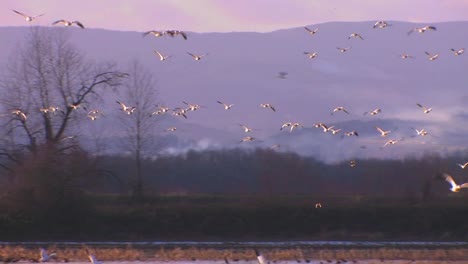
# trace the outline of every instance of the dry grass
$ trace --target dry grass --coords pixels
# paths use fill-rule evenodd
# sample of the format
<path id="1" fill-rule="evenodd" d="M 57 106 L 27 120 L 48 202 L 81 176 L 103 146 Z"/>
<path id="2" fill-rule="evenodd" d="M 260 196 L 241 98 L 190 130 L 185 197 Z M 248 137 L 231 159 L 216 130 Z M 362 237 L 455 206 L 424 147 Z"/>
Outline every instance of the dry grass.
<path id="1" fill-rule="evenodd" d="M 48 253 L 57 252 L 57 261 L 87 261 L 86 249 L 97 256 L 99 260 L 108 261 L 139 261 L 152 260 L 165 261 L 188 260 L 220 260 L 226 258 L 232 261 L 230 262 L 255 260 L 255 252 L 251 249 L 240 248 L 220 249 L 190 247 L 192 248 L 163 248 L 159 247 L 155 248 L 137 248 L 129 246 L 125 247 L 89 247 L 85 245 L 79 247 L 74 247 L 64 248 L 56 246 L 47 247 Z M 335 249 L 299 248 L 297 249 L 260 249 L 267 259 L 272 261 L 299 260 L 305 264 L 304 260 L 336 260 L 340 259 L 355 260 L 375 259 L 380 260 L 439 260 L 452 261 L 468 259 L 468 248 L 426 249 L 378 248 L 356 249 Z M 39 259 L 39 252 L 38 248 L 27 248 L 20 246 L 4 246 L 0 248 L 0 261 L 16 259 L 35 260 Z"/>

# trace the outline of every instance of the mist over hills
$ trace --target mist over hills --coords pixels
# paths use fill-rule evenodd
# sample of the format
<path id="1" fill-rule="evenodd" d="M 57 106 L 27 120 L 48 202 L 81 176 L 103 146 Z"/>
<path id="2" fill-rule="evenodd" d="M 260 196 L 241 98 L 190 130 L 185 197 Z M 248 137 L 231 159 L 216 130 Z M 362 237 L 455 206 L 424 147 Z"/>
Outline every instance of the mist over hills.
<path id="1" fill-rule="evenodd" d="M 190 114 L 187 120 L 169 116 L 162 118 L 155 129 L 155 134 L 169 134 L 161 131 L 170 126 L 178 126 L 177 132 L 165 137 L 179 138 L 164 146 L 168 154 L 191 148 L 221 148 L 281 145 L 280 151 L 292 151 L 330 161 L 359 157 L 397 158 L 428 152 L 446 153 L 466 149 L 468 127 L 464 125 L 468 118 L 468 107 L 467 73 L 468 59 L 467 54 L 456 56 L 449 50 L 466 47 L 468 35 L 459 33 L 459 29 L 467 26 L 468 22 L 435 23 L 437 31 L 407 35 L 409 30 L 422 24 L 389 21 L 393 25 L 383 29 L 372 29 L 373 22 L 335 22 L 309 26 L 313 28 L 319 27 L 319 32 L 312 37 L 302 28 L 285 29 L 267 33 L 200 33 L 188 32 L 188 39 L 150 36 L 143 38 L 141 32 L 123 32 L 98 29 L 55 28 L 69 33 L 71 41 L 88 57 L 97 61 L 110 60 L 123 65 L 136 58 L 155 73 L 161 102 L 171 107 L 183 106 L 182 101 L 206 106 Z M 116 129 L 120 112 L 115 104 L 115 95 L 109 95 L 103 107 L 108 114 L 100 125 L 83 122 L 83 138 L 92 136 L 87 131 L 103 131 L 103 138 L 121 138 Z M 0 65 L 4 66 L 13 53 L 14 47 L 23 40 L 29 27 L 2 27 L 0 33 L 5 37 L 0 44 Z M 333 136 L 311 126 L 317 122 L 330 124 L 345 131 L 356 130 L 361 134 L 355 138 Z M 261 141 L 238 143 L 245 135 L 238 124 L 244 124 L 255 129 L 251 135 Z M 290 132 L 278 130 L 284 122 L 300 122 L 306 127 Z M 389 128 L 393 133 L 387 138 L 381 138 L 374 126 Z M 399 144 L 382 149 L 383 144 L 390 138 L 405 138 Z M 153 49 L 174 57 L 162 62 L 154 55 Z M 425 128 L 431 136 L 413 137 L 416 133 L 412 128 Z M 342 113 L 330 114 L 337 105 L 349 109 L 350 115 Z M 200 61 L 195 61 L 186 53 L 209 54 Z M 371 117 L 362 113 L 380 107 L 383 113 Z M 231 111 L 224 110 L 217 100 L 235 104 Z M 415 103 L 420 103 L 435 110 L 425 115 Z M 259 103 L 272 103 L 278 112 L 260 108 Z M 440 53 L 438 60 L 429 61 L 424 51 L 434 54 Z M 347 38 L 353 32 L 359 32 L 365 40 Z M 318 58 L 308 59 L 304 51 L 318 52 Z M 279 71 L 288 72 L 287 79 L 276 78 Z M 412 54 L 416 59 L 400 59 L 402 53 Z M 340 53 L 336 47 L 352 47 L 347 53 Z M 110 149 L 118 151 L 119 145 L 105 144 Z M 88 126 L 100 126 L 93 130 Z"/>

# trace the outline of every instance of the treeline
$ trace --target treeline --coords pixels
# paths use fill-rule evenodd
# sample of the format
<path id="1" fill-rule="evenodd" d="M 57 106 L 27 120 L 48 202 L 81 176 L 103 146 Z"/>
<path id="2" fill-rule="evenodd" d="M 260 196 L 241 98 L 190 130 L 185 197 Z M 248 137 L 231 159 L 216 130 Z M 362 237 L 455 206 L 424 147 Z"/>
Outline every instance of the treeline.
<path id="1" fill-rule="evenodd" d="M 294 153 L 278 152 L 266 149 L 247 150 L 237 149 L 223 150 L 191 151 L 178 156 L 165 156 L 154 159 L 144 159 L 142 165 L 145 190 L 147 194 L 222 194 L 235 195 L 250 194 L 273 195 L 313 195 L 346 196 L 350 195 L 404 197 L 420 197 L 426 199 L 436 196 L 446 196 L 450 193 L 449 184 L 439 177 L 440 172 L 452 173 L 456 180 L 462 182 L 468 180 L 468 175 L 456 164 L 462 159 L 461 154 L 443 158 L 437 155 L 428 155 L 422 158 L 409 158 L 401 160 L 356 160 L 352 167 L 349 160 L 334 164 L 327 164 L 310 157 L 300 156 Z M 102 158 L 102 166 L 109 168 L 119 181 L 112 184 L 103 184 L 109 192 L 129 191 L 121 184 L 132 180 L 133 160 L 127 157 L 109 156 Z"/>

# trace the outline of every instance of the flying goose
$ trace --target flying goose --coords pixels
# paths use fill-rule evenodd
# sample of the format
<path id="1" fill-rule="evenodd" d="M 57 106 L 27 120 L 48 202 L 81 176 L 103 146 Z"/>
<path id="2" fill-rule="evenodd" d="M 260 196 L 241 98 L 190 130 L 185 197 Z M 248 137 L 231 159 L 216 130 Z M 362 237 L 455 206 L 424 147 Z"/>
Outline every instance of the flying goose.
<path id="1" fill-rule="evenodd" d="M 44 15 L 46 14 L 42 14 L 35 16 L 29 16 L 25 14 L 15 10 L 12 10 L 12 11 L 21 16 L 24 17 L 25 21 L 30 22 L 31 22 L 37 18 Z"/>
<path id="2" fill-rule="evenodd" d="M 201 106 L 197 104 L 190 104 L 184 101 L 181 102 L 185 104 L 189 107 L 185 110 L 195 111 L 199 109 L 200 107 L 201 109 Z"/>
<path id="3" fill-rule="evenodd" d="M 160 31 L 152 30 L 148 31 L 143 33 L 143 37 L 145 37 L 150 34 L 156 37 L 160 37 L 164 35 L 164 32 Z"/>
<path id="4" fill-rule="evenodd" d="M 187 36 L 185 32 L 178 30 L 168 30 L 163 33 L 172 37 L 174 37 L 178 35 L 180 35 L 186 40 L 187 40 Z"/>
<path id="5" fill-rule="evenodd" d="M 458 56 L 459 55 L 463 54 L 465 49 L 464 48 L 458 49 L 460 50 L 456 50 L 452 48 L 451 47 L 451 51 L 455 53 L 454 54 Z"/>
<path id="6" fill-rule="evenodd" d="M 243 128 L 244 132 L 246 132 L 247 133 L 252 131 L 252 129 L 244 125 L 240 124 L 239 125 Z"/>
<path id="7" fill-rule="evenodd" d="M 451 186 L 450 190 L 453 192 L 458 192 L 463 188 L 468 188 L 468 183 L 464 183 L 460 185 L 456 184 L 456 183 L 450 175 L 446 173 L 444 173 L 442 174 L 445 180 L 445 181 L 449 182 Z"/>
<path id="8" fill-rule="evenodd" d="M 425 52 L 425 53 L 428 57 L 429 60 L 432 61 L 436 60 L 438 58 L 439 54 L 435 54 L 433 55 L 426 51 Z"/>
<path id="9" fill-rule="evenodd" d="M 334 135 L 338 133 L 338 132 L 342 130 L 343 129 L 337 129 L 335 130 L 331 128 L 333 127 L 328 128 L 328 131 L 329 129 L 332 133 L 332 135 Z"/>
<path id="10" fill-rule="evenodd" d="M 177 130 L 177 128 L 175 127 L 170 127 L 164 130 L 166 132 L 173 132 Z"/>
<path id="11" fill-rule="evenodd" d="M 432 30 L 436 31 L 437 29 L 436 27 L 428 25 L 428 26 L 423 27 L 419 28 L 414 28 L 410 30 L 407 34 L 408 35 L 409 35 L 416 31 L 416 32 L 421 33 L 423 33 L 427 31 L 428 30 Z"/>
<path id="12" fill-rule="evenodd" d="M 342 106 L 338 106 L 340 107 L 337 107 L 334 109 L 333 110 L 331 113 L 332 116 L 335 112 L 342 111 L 347 114 L 349 114 L 349 112 Z"/>
<path id="13" fill-rule="evenodd" d="M 385 21 L 380 20 L 382 21 L 378 21 L 373 25 L 373 29 L 378 28 L 384 28 L 390 26 L 390 24 L 389 24 Z"/>
<path id="14" fill-rule="evenodd" d="M 394 145 L 398 143 L 398 142 L 402 140 L 401 138 L 399 139 L 391 139 L 386 142 L 383 146 L 384 147 L 388 145 Z"/>
<path id="15" fill-rule="evenodd" d="M 403 59 L 406 59 L 411 58 L 409 59 L 413 59 L 415 58 L 411 55 L 407 54 L 402 54 L 399 56 Z"/>
<path id="16" fill-rule="evenodd" d="M 207 55 L 207 54 L 200 55 L 196 55 L 188 52 L 186 53 L 193 57 L 194 60 L 197 61 L 201 60 L 203 57 Z"/>
<path id="17" fill-rule="evenodd" d="M 291 122 L 287 122 L 285 123 L 281 126 L 280 130 L 284 130 L 282 129 L 292 126 L 292 123 Z"/>
<path id="18" fill-rule="evenodd" d="M 351 33 L 353 34 L 349 35 L 348 39 L 354 38 L 357 37 L 361 39 L 361 40 L 365 40 L 364 39 L 359 33 Z"/>
<path id="19" fill-rule="evenodd" d="M 216 101 L 220 104 L 223 105 L 225 110 L 227 110 L 231 109 L 234 105 L 235 104 L 226 104 L 220 101 Z"/>
<path id="20" fill-rule="evenodd" d="M 129 115 L 133 113 L 136 109 L 136 107 L 130 106 L 125 105 L 125 104 L 118 101 L 116 101 L 121 107 L 122 111 L 126 112 Z"/>
<path id="21" fill-rule="evenodd" d="M 303 125 L 299 123 L 296 122 L 296 123 L 291 124 L 290 127 L 290 132 L 292 132 L 294 128 L 301 127 L 303 128 Z"/>
<path id="22" fill-rule="evenodd" d="M 83 29 L 85 28 L 83 24 L 81 22 L 77 21 L 69 21 L 62 19 L 60 20 L 58 20 L 52 23 L 52 25 L 60 24 L 64 24 L 62 25 L 69 27 L 73 25 L 74 24 L 75 24 L 79 27 Z"/>
<path id="23" fill-rule="evenodd" d="M 415 128 L 413 128 L 416 132 L 418 136 L 424 136 L 428 135 L 428 132 L 424 129 L 419 130 Z"/>
<path id="24" fill-rule="evenodd" d="M 155 50 L 154 49 L 154 53 L 158 55 L 159 56 L 159 60 L 162 61 L 164 61 L 171 57 L 171 55 L 165 56 L 163 55 L 159 52 Z"/>
<path id="25" fill-rule="evenodd" d="M 316 57 L 318 56 L 318 52 L 305 52 L 303 53 L 309 57 L 309 59 L 317 58 Z"/>
<path id="26" fill-rule="evenodd" d="M 352 131 L 344 133 L 345 136 L 359 136 L 358 132 L 356 131 Z"/>
<path id="27" fill-rule="evenodd" d="M 351 160 L 349 163 L 350 167 L 355 167 L 357 165 L 355 160 Z"/>
<path id="28" fill-rule="evenodd" d="M 350 47 L 340 48 L 342 47 L 337 47 L 338 50 L 342 53 L 344 53 L 348 51 L 348 50 L 352 48 L 351 45 Z"/>
<path id="29" fill-rule="evenodd" d="M 276 112 L 276 110 L 274 106 L 269 103 L 264 103 L 260 104 L 260 107 L 265 108 L 269 108 L 273 111 Z"/>
<path id="30" fill-rule="evenodd" d="M 308 27 L 304 27 L 308 32 L 310 35 L 313 35 L 317 33 L 319 29 L 320 28 L 316 28 L 313 30 L 309 29 Z"/>
<path id="31" fill-rule="evenodd" d="M 27 116 L 24 112 L 19 109 L 14 109 L 16 110 L 12 110 L 11 113 L 16 115 L 20 117 L 23 121 L 26 121 L 27 120 Z"/>
<path id="32" fill-rule="evenodd" d="M 432 110 L 432 106 L 431 108 L 427 108 L 418 103 L 416 105 L 423 109 L 423 112 L 426 114 L 430 113 Z"/>
<path id="33" fill-rule="evenodd" d="M 363 115 L 367 115 L 368 113 L 372 116 L 376 115 L 380 113 L 381 113 L 381 109 L 380 108 L 376 108 L 378 109 L 374 109 L 373 111 L 368 112 L 364 112 Z"/>
<path id="34" fill-rule="evenodd" d="M 178 108 L 174 109 L 172 114 L 176 116 L 181 116 L 185 118 L 186 120 L 187 118 L 187 110 L 182 108 Z"/>
<path id="35" fill-rule="evenodd" d="M 39 262 L 46 262 L 51 258 L 56 256 L 56 253 L 54 253 L 48 254 L 46 250 L 44 248 L 40 248 L 40 255 Z"/>
<path id="36" fill-rule="evenodd" d="M 386 137 L 391 131 L 392 130 L 385 131 L 379 127 L 376 126 L 375 128 L 381 133 L 381 137 Z"/>
<path id="37" fill-rule="evenodd" d="M 334 126 L 327 127 L 325 124 L 321 123 L 319 123 L 320 127 L 322 128 L 324 133 L 328 132 L 328 131 L 332 130 L 332 129 Z"/>
<path id="38" fill-rule="evenodd" d="M 168 107 L 160 106 L 156 105 L 156 107 L 159 109 L 155 111 L 150 115 L 158 115 L 166 113 L 170 110 L 169 109 Z"/>
<path id="39" fill-rule="evenodd" d="M 240 142 L 254 141 L 256 139 L 254 137 L 248 136 L 246 137 L 244 137 Z"/>
<path id="40" fill-rule="evenodd" d="M 78 103 L 73 103 L 71 104 L 70 104 L 67 106 L 73 110 L 76 110 L 82 105 Z"/>
<path id="41" fill-rule="evenodd" d="M 461 167 L 463 169 L 464 169 L 468 166 L 468 162 L 467 162 L 463 164 L 461 164 L 457 163 L 457 165 Z"/>

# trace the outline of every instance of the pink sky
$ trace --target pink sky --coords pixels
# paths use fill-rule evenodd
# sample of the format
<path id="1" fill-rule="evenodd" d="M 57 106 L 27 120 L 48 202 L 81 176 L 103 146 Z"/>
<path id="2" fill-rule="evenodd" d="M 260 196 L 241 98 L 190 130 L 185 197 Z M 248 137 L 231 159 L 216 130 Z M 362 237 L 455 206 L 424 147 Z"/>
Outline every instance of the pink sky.
<path id="1" fill-rule="evenodd" d="M 53 21 L 60 19 L 79 20 L 87 27 L 129 31 L 144 31 L 152 29 L 178 29 L 199 32 L 215 32 L 248 31 L 265 32 L 282 29 L 332 21 L 356 21 L 393 20 L 419 22 L 463 21 L 468 19 L 468 0 L 2 0 L 2 9 L 0 17 L 0 26 L 16 26 L 27 25 L 23 19 L 10 10 L 14 9 L 29 15 L 46 14 L 33 23 L 39 25 L 49 25 Z"/>

